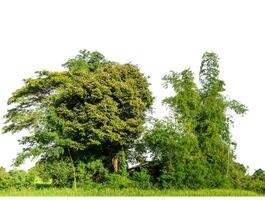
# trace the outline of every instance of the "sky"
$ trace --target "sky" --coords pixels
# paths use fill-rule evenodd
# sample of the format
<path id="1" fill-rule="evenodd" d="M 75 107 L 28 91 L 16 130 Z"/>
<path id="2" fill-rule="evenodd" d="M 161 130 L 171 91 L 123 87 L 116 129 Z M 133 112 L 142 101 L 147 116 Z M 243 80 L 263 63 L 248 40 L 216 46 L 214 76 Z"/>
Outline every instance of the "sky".
<path id="1" fill-rule="evenodd" d="M 206 51 L 213 51 L 219 55 L 220 75 L 226 84 L 226 95 L 245 104 L 249 110 L 244 117 L 235 117 L 235 123 L 231 131 L 233 138 L 237 144 L 236 154 L 237 161 L 249 167 L 250 173 L 259 168 L 265 169 L 265 142 L 264 126 L 265 100 L 264 88 L 265 84 L 265 25 L 265 2 L 256 0 L 226 0 L 171 0 L 69 0 L 47 0 L 43 1 L 29 0 L 9 0 L 0 2 L 0 116 L 4 115 L 7 109 L 7 100 L 14 91 L 23 85 L 22 79 L 34 76 L 35 71 L 45 69 L 55 71 L 64 69 L 60 66 L 70 58 L 74 57 L 82 48 L 91 51 L 99 51 L 104 54 L 107 59 L 123 63 L 137 64 L 142 72 L 150 76 L 151 89 L 156 99 L 154 106 L 155 116 L 160 118 L 168 112 L 161 104 L 161 100 L 172 93 L 162 87 L 161 78 L 172 70 L 179 72 L 188 67 L 193 71 L 197 79 L 202 55 Z M 17 140 L 27 132 L 15 134 L 0 134 L 0 166 L 10 169 L 13 160 L 21 149 Z M 21 168 L 26 169 L 34 165 L 29 159 Z M 3 125 L 3 119 L 0 119 L 0 129 Z"/>

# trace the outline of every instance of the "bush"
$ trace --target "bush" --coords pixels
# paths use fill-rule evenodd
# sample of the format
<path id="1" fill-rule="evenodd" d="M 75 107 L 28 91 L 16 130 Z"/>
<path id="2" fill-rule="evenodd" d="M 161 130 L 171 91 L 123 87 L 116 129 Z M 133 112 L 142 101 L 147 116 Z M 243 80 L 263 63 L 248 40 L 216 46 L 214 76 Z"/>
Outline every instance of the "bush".
<path id="1" fill-rule="evenodd" d="M 13 188 L 20 190 L 26 188 L 30 188 L 34 186 L 34 180 L 35 176 L 33 174 L 25 172 L 26 171 L 20 170 L 12 170 L 8 172 L 6 172 L 4 168 L 1 167 L 0 172 L 0 190 L 5 190 Z"/>
<path id="2" fill-rule="evenodd" d="M 265 181 L 257 179 L 253 179 L 255 180 L 251 180 L 248 187 L 248 190 L 250 190 L 260 193 L 265 193 Z"/>
<path id="3" fill-rule="evenodd" d="M 150 181 L 151 177 L 148 173 L 146 169 L 143 169 L 139 172 L 133 172 L 133 173 L 131 177 L 131 178 L 134 182 L 135 185 L 133 186 L 138 187 L 142 189 L 149 189 L 151 187 L 151 183 Z"/>
<path id="4" fill-rule="evenodd" d="M 12 170 L 8 172 L 11 178 L 11 187 L 16 188 L 18 190 L 20 190 L 24 188 L 30 188 L 34 186 L 34 182 L 35 176 L 32 174 L 26 172 L 22 170 Z"/>
<path id="5" fill-rule="evenodd" d="M 247 170 L 245 166 L 242 164 L 236 162 L 232 162 L 229 171 L 229 181 L 231 184 L 232 188 L 239 189 L 244 189 L 246 188 L 246 184 L 248 180 L 248 177 L 246 175 Z"/>
<path id="6" fill-rule="evenodd" d="M 46 160 L 48 161 L 42 161 L 37 164 L 37 167 L 38 175 L 42 180 L 47 181 L 52 180 L 52 181 L 51 185 L 55 187 L 61 187 L 59 188 L 66 187 L 72 187 L 73 182 L 74 178 L 74 172 L 71 161 L 65 160 L 54 160 L 50 161 Z"/>
<path id="7" fill-rule="evenodd" d="M 265 193 L 265 171 L 261 170 L 263 169 L 259 169 L 257 170 L 256 170 L 252 176 L 248 177 L 248 181 L 247 184 L 246 189 L 254 191 L 260 193 Z"/>
<path id="8" fill-rule="evenodd" d="M 10 189 L 12 185 L 12 179 L 10 175 L 9 176 L 9 172 L 8 174 L 3 167 L 1 167 L 0 172 L 0 190 L 3 190 Z"/>
<path id="9" fill-rule="evenodd" d="M 107 181 L 105 182 L 105 186 L 109 188 L 120 189 L 133 187 L 135 185 L 134 181 L 130 180 L 127 176 L 123 176 L 119 174 L 115 174 L 115 173 L 113 174 L 109 174 L 108 178 L 107 176 Z"/>
<path id="10" fill-rule="evenodd" d="M 174 125 L 170 122 L 159 122 L 159 121 L 154 124 L 154 128 L 149 132 L 145 136 L 145 141 L 147 146 L 151 151 L 153 155 L 153 161 L 155 161 L 160 168 L 162 172 L 157 179 L 163 188 L 194 189 L 205 187 L 206 183 L 205 179 L 208 172 L 207 161 L 200 148 L 199 143 L 197 136 L 191 133 L 184 134 L 176 130 Z"/>
<path id="11" fill-rule="evenodd" d="M 95 185 L 95 183 L 101 183 L 105 181 L 107 176 L 108 176 L 108 171 L 103 165 L 102 161 L 100 160 L 96 160 L 88 163 L 79 162 L 77 169 L 77 177 L 78 185 L 84 187 L 94 187 Z"/>

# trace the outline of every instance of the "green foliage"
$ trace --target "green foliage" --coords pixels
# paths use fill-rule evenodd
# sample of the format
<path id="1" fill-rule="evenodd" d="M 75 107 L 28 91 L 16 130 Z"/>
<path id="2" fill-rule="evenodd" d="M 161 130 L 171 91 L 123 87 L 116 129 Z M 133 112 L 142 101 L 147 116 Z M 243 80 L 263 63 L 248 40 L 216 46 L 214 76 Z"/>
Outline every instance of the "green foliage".
<path id="1" fill-rule="evenodd" d="M 248 190 L 250 190 L 254 191 L 258 193 L 262 193 L 265 194 L 265 182 L 261 180 L 255 179 L 251 180 L 250 181 L 247 186 Z"/>
<path id="2" fill-rule="evenodd" d="M 123 148 L 120 154 L 120 170 L 119 170 L 121 175 L 123 176 L 127 176 L 128 175 L 127 172 L 127 168 L 126 155 L 124 150 Z"/>
<path id="3" fill-rule="evenodd" d="M 27 157 L 42 157 L 42 159 L 63 159 L 71 156 L 68 150 L 70 150 L 74 162 L 81 160 L 86 162 L 95 159 L 103 159 L 106 166 L 110 163 L 113 156 L 118 154 L 122 148 L 131 145 L 134 140 L 138 138 L 143 130 L 143 125 L 145 121 L 145 113 L 150 107 L 153 100 L 146 77 L 141 73 L 137 67 L 131 64 L 120 64 L 107 61 L 102 54 L 95 52 L 81 51 L 79 55 L 64 64 L 69 70 L 61 72 L 53 72 L 43 71 L 37 72 L 37 78 L 31 78 L 24 80 L 25 84 L 23 87 L 15 91 L 9 99 L 8 104 L 14 106 L 5 114 L 6 125 L 3 129 L 4 132 L 10 132 L 14 133 L 26 129 L 30 129 L 30 135 L 22 138 L 19 143 L 27 146 L 19 155 L 16 160 L 16 165 L 20 165 Z"/>
<path id="4" fill-rule="evenodd" d="M 134 182 L 131 180 L 126 176 L 121 175 L 116 173 L 111 173 L 113 174 L 109 174 L 108 178 L 107 176 L 107 181 L 105 183 L 105 187 L 109 188 L 118 189 L 129 188 L 134 186 Z"/>
<path id="5" fill-rule="evenodd" d="M 206 52 L 203 56 L 200 72 L 200 79 L 201 89 L 196 85 L 193 74 L 188 68 L 180 73 L 172 72 L 163 78 L 166 88 L 170 86 L 174 89 L 175 95 L 164 99 L 163 103 L 168 106 L 171 112 L 170 118 L 163 121 L 156 121 L 151 129 L 144 138 L 147 146 L 153 157 L 153 161 L 161 168 L 160 174 L 158 179 L 164 188 L 193 188 L 210 187 L 214 188 L 221 187 L 231 187 L 231 184 L 239 184 L 231 177 L 237 177 L 237 181 L 241 180 L 239 169 L 234 169 L 233 162 L 234 157 L 230 132 L 230 127 L 233 122 L 231 111 L 233 111 L 237 114 L 244 114 L 247 110 L 244 105 L 234 100 L 230 100 L 223 95 L 224 90 L 224 82 L 219 79 L 219 68 L 217 54 Z"/>
<path id="6" fill-rule="evenodd" d="M 12 182 L 12 187 L 17 189 L 19 190 L 27 188 L 33 188 L 34 186 L 34 181 L 35 177 L 34 174 L 28 173 L 22 170 L 12 170 L 8 172 L 11 178 Z"/>
<path id="7" fill-rule="evenodd" d="M 100 160 L 96 160 L 88 163 L 79 162 L 79 163 L 77 167 L 77 179 L 78 185 L 82 187 L 87 187 L 94 186 L 96 185 L 92 183 L 101 183 L 105 181 L 107 179 L 108 175 L 108 171 L 103 165 L 102 161 Z"/>
<path id="8" fill-rule="evenodd" d="M 72 187 L 73 182 L 74 178 L 74 172 L 72 167 L 71 166 L 72 163 L 68 160 L 45 160 L 37 163 L 38 167 L 37 169 L 38 171 L 38 175 L 42 180 L 47 181 L 52 180 L 52 186 L 61 188 L 64 187 Z"/>
<path id="9" fill-rule="evenodd" d="M 0 166 L 0 173 L 5 173 L 6 171 L 6 169 L 4 167 Z"/>
<path id="10" fill-rule="evenodd" d="M 0 167 L 0 190 L 6 190 L 11 188 L 12 186 L 12 178 L 8 172 L 7 173 L 4 167 Z"/>
<path id="11" fill-rule="evenodd" d="M 246 174 L 247 170 L 244 165 L 236 162 L 232 162 L 234 163 L 231 163 L 231 169 L 229 174 L 230 182 L 232 187 L 238 189 L 246 189 L 246 183 L 248 179 L 247 175 Z"/>
<path id="12" fill-rule="evenodd" d="M 133 172 L 131 176 L 131 180 L 133 180 L 135 185 L 133 186 L 135 187 L 143 189 L 147 189 L 151 188 L 152 184 L 151 186 L 151 177 L 146 169 L 142 169 L 142 170 L 138 172 L 136 171 Z"/>
<path id="13" fill-rule="evenodd" d="M 200 103 L 201 99 L 198 88 L 194 82 L 194 78 L 192 72 L 188 69 L 180 73 L 172 72 L 168 75 L 163 78 L 164 82 L 164 85 L 166 88 L 170 86 L 174 89 L 175 95 L 171 97 L 168 97 L 163 100 L 163 103 L 169 107 L 172 115 L 171 117 L 174 122 L 175 120 L 175 126 L 179 132 L 188 133 L 194 133 L 197 125 L 197 120 L 199 117 L 200 107 Z"/>
<path id="14" fill-rule="evenodd" d="M 256 192 L 265 194 L 265 171 L 261 169 L 259 169 L 254 172 L 254 174 L 250 177 L 249 177 L 246 187 L 246 189 L 251 190 Z"/>
<path id="15" fill-rule="evenodd" d="M 14 92 L 8 101 L 10 107 L 5 116 L 6 121 L 2 131 L 14 133 L 27 129 L 30 133 L 19 141 L 24 146 L 23 150 L 16 159 L 15 165 L 20 165 L 27 157 L 40 158 L 36 166 L 27 173 L 20 170 L 13 170 L 7 173 L 4 168 L 0 168 L 0 190 L 15 188 L 20 190 L 33 187 L 35 177 L 40 177 L 45 184 L 51 181 L 52 187 L 76 187 L 76 182 L 80 188 L 97 188 L 126 189 L 133 188 L 146 189 L 156 187 L 173 189 L 226 188 L 249 189 L 258 192 L 265 192 L 265 176 L 263 170 L 258 170 L 251 176 L 247 176 L 245 167 L 234 161 L 235 157 L 234 152 L 235 144 L 231 139 L 230 128 L 233 124 L 233 114 L 244 115 L 247 110 L 246 106 L 235 100 L 231 100 L 224 95 L 225 89 L 225 82 L 219 79 L 219 69 L 218 58 L 216 54 L 207 52 L 203 55 L 199 75 L 200 85 L 196 84 L 192 71 L 187 69 L 179 73 L 173 71 L 163 78 L 165 88 L 171 87 L 175 94 L 164 99 L 163 103 L 170 109 L 170 116 L 164 120 L 155 120 L 151 127 L 145 131 L 146 113 L 151 107 L 153 100 L 147 79 L 134 64 L 121 64 L 107 60 L 101 53 L 83 50 L 74 58 L 69 60 L 63 65 L 67 70 L 59 72 L 40 71 L 36 73 L 36 77 L 25 79 L 22 87 Z M 140 162 L 140 171 L 128 175 L 127 166 L 130 161 Z M 145 155 L 150 155 L 151 161 L 147 163 Z"/>
<path id="16" fill-rule="evenodd" d="M 70 59 L 65 63 L 62 65 L 70 70 L 76 70 L 83 69 L 91 71 L 95 71 L 95 70 L 103 65 L 110 63 L 112 62 L 107 61 L 104 56 L 100 52 L 94 51 L 96 52 L 92 52 L 85 50 L 80 50 L 78 55 L 75 58 L 71 59 Z"/>
<path id="17" fill-rule="evenodd" d="M 222 94 L 225 90 L 223 81 L 218 78 L 219 72 L 218 58 L 216 54 L 206 52 L 203 56 L 200 73 L 200 80 L 202 87 L 200 92 L 201 100 L 201 109 L 196 129 L 196 133 L 203 153 L 205 155 L 208 162 L 209 170 L 207 179 L 208 179 L 208 187 L 223 187 L 227 185 L 229 180 L 229 173 L 231 173 L 231 169 L 230 164 L 232 166 L 234 155 L 230 145 L 234 143 L 231 141 L 230 128 L 233 123 L 232 115 L 227 114 L 233 111 L 237 114 L 243 115 L 247 110 L 245 106 L 235 100 L 230 100 Z"/>
<path id="18" fill-rule="evenodd" d="M 256 179 L 260 180 L 265 181 L 265 171 L 261 169 L 256 170 L 253 174 L 253 178 Z"/>
<path id="19" fill-rule="evenodd" d="M 169 122 L 165 122 L 157 121 L 154 125 L 153 129 L 148 133 L 145 137 L 147 144 L 152 153 L 153 161 L 161 168 L 162 172 L 159 180 L 163 188 L 170 188 L 172 187 L 182 189 L 186 188 L 190 188 L 194 189 L 202 187 L 204 183 L 204 179 L 207 172 L 205 159 L 204 158 L 199 147 L 197 139 L 195 135 L 187 133 L 187 134 L 180 133 L 176 128 L 175 124 Z"/>
<path id="20" fill-rule="evenodd" d="M 8 172 L 2 167 L 0 167 L 0 190 L 17 189 L 15 190 L 29 189 L 34 187 L 34 183 L 35 175 L 31 173 L 23 171 L 24 170 L 12 170 Z"/>

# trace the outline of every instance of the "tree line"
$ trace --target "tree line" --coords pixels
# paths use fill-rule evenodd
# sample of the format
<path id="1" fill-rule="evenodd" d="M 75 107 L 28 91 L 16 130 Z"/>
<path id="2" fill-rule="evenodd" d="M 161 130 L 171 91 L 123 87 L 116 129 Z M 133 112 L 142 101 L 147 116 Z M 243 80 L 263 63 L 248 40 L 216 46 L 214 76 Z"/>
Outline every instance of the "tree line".
<path id="1" fill-rule="evenodd" d="M 169 112 L 169 116 L 162 119 L 154 119 L 150 115 L 154 98 L 149 88 L 148 78 L 141 72 L 137 66 L 130 63 L 123 64 L 107 60 L 101 53 L 82 50 L 78 55 L 64 63 L 65 70 L 59 72 L 45 71 L 37 71 L 35 77 L 24 79 L 24 85 L 15 91 L 8 100 L 9 108 L 4 117 L 6 119 L 3 133 L 18 133 L 23 130 L 28 130 L 28 135 L 21 138 L 19 142 L 24 148 L 15 159 L 14 166 L 19 166 L 28 158 L 34 158 L 38 160 L 36 164 L 25 176 L 33 177 L 25 187 L 32 187 L 36 177 L 49 184 L 53 187 L 115 187 L 165 188 L 188 189 L 211 188 L 236 188 L 254 190 L 260 192 L 265 192 L 265 174 L 263 170 L 258 170 L 251 176 L 247 174 L 245 166 L 235 161 L 235 151 L 236 143 L 232 141 L 230 129 L 233 124 L 233 114 L 244 115 L 247 111 L 247 107 L 238 101 L 228 98 L 225 94 L 225 83 L 219 77 L 219 69 L 218 58 L 215 53 L 207 52 L 203 54 L 199 76 L 199 84 L 196 84 L 194 74 L 190 69 L 186 69 L 181 72 L 172 71 L 163 78 L 164 87 L 173 89 L 175 95 L 164 98 L 163 103 Z M 4 187 L 6 181 L 12 179 L 12 173 L 0 170 L 0 189 L 10 188 L 15 181 Z"/>

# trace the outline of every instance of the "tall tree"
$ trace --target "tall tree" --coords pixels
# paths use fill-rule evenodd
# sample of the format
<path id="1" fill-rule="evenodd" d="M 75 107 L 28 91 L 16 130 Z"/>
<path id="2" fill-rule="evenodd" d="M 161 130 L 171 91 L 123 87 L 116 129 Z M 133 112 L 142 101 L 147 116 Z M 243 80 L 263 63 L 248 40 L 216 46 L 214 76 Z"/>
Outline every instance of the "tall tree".
<path id="1" fill-rule="evenodd" d="M 177 73 L 172 71 L 171 74 L 167 75 L 163 78 L 164 82 L 164 85 L 166 88 L 170 86 L 174 89 L 175 95 L 171 97 L 168 97 L 163 100 L 163 103 L 169 107 L 171 112 L 172 117 L 174 120 L 180 132 L 185 133 L 195 133 L 195 129 L 197 125 L 197 122 L 200 110 L 200 106 L 201 99 L 198 88 L 194 81 L 194 76 L 190 69 L 186 69 L 180 73 Z"/>
<path id="2" fill-rule="evenodd" d="M 243 114 L 248 110 L 245 106 L 239 102 L 228 98 L 224 95 L 225 85 L 223 81 L 219 79 L 219 69 L 218 58 L 216 54 L 207 52 L 203 55 L 200 72 L 200 86 L 197 86 L 194 80 L 193 74 L 188 68 L 180 73 L 172 72 L 164 77 L 165 85 L 167 87 L 171 86 L 176 94 L 172 96 L 165 98 L 163 102 L 170 108 L 171 114 L 171 122 L 173 122 L 175 128 L 170 131 L 158 131 L 157 125 L 154 126 L 153 135 L 148 137 L 153 139 L 150 146 L 157 146 L 151 149 L 154 152 L 169 152 L 162 156 L 174 154 L 174 148 L 167 146 L 170 142 L 160 145 L 161 141 L 156 138 L 175 138 L 175 143 L 172 141 L 175 145 L 187 137 L 193 138 L 194 149 L 197 143 L 200 149 L 197 153 L 202 153 L 203 157 L 202 162 L 205 158 L 207 165 L 207 176 L 205 179 L 209 187 L 214 187 L 223 186 L 229 179 L 229 167 L 232 163 L 234 158 L 230 130 L 233 120 L 231 113 L 233 111 L 237 114 Z M 186 147 L 187 152 L 193 150 Z M 177 159 L 175 162 L 182 162 Z"/>
<path id="3" fill-rule="evenodd" d="M 55 72 L 43 71 L 37 72 L 37 77 L 24 80 L 24 86 L 14 92 L 7 103 L 12 106 L 7 112 L 5 116 L 6 120 L 6 125 L 3 129 L 4 133 L 10 132 L 15 133 L 27 128 L 30 132 L 29 136 L 21 138 L 20 143 L 26 146 L 18 156 L 16 160 L 17 165 L 21 164 L 25 158 L 41 156 L 42 159 L 47 159 L 70 158 L 75 164 L 77 160 L 89 161 L 100 157 L 115 171 L 117 171 L 118 155 L 122 148 L 126 149 L 134 140 L 138 138 L 143 129 L 146 112 L 151 106 L 153 99 L 152 95 L 148 87 L 149 85 L 146 77 L 141 73 L 137 67 L 131 64 L 123 64 L 107 61 L 102 54 L 95 52 L 82 51 L 73 59 L 68 60 L 64 65 L 68 70 L 60 72 Z"/>
<path id="4" fill-rule="evenodd" d="M 203 54 L 200 72 L 200 78 L 201 88 L 200 92 L 201 100 L 201 110 L 198 119 L 198 124 L 196 128 L 196 132 L 198 136 L 200 146 L 209 164 L 209 180 L 213 180 L 209 185 L 216 186 L 220 181 L 220 185 L 229 175 L 229 165 L 232 161 L 234 157 L 232 145 L 230 145 L 235 143 L 231 141 L 230 127 L 233 123 L 232 112 L 243 115 L 248 109 L 238 101 L 229 99 L 223 94 L 225 90 L 225 84 L 219 77 L 219 67 L 217 54 L 207 52 Z"/>

